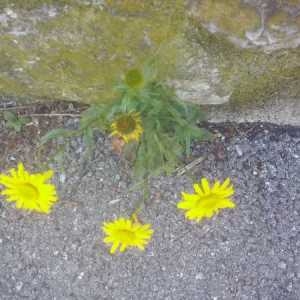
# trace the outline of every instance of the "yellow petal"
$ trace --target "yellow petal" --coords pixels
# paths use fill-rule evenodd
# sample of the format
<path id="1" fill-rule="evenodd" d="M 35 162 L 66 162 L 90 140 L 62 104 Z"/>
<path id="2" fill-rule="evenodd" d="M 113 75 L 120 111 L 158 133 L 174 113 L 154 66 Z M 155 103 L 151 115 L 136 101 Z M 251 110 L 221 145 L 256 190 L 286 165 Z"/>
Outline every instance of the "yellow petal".
<path id="1" fill-rule="evenodd" d="M 202 178 L 201 181 L 201 186 L 205 194 L 208 194 L 210 192 L 210 188 L 208 180 L 206 178 Z"/>
<path id="2" fill-rule="evenodd" d="M 10 177 L 6 175 L 0 175 L 0 184 L 4 185 L 5 186 L 9 186 L 13 184 L 14 182 L 13 178 Z"/>
<path id="3" fill-rule="evenodd" d="M 228 199 L 223 199 L 225 200 L 220 201 L 220 204 L 219 202 L 218 208 L 235 208 L 236 206 L 236 204 L 232 201 Z"/>
<path id="4" fill-rule="evenodd" d="M 177 204 L 177 208 L 184 209 L 189 209 L 194 207 L 195 206 L 194 202 L 188 201 L 182 201 L 178 203 Z"/>
<path id="5" fill-rule="evenodd" d="M 220 187 L 220 182 L 217 180 L 216 180 L 213 186 L 212 191 L 214 191 L 214 192 L 218 190 Z"/>
<path id="6" fill-rule="evenodd" d="M 54 172 L 51 170 L 47 170 L 49 171 L 45 172 L 42 174 L 44 181 L 47 181 L 53 177 Z"/>
<path id="7" fill-rule="evenodd" d="M 122 244 L 120 248 L 120 252 L 124 252 L 126 250 L 127 246 L 126 244 Z"/>
<path id="8" fill-rule="evenodd" d="M 120 243 L 118 242 L 114 242 L 110 250 L 110 253 L 113 254 L 115 253 Z"/>
<path id="9" fill-rule="evenodd" d="M 230 183 L 230 179 L 229 178 L 225 178 L 227 179 L 222 183 L 221 188 L 224 189 L 228 187 Z"/>
<path id="10" fill-rule="evenodd" d="M 199 184 L 194 184 L 193 187 L 195 192 L 198 194 L 202 195 L 203 193 L 203 192 Z"/>
<path id="11" fill-rule="evenodd" d="M 145 247 L 141 245 L 137 245 L 138 248 L 143 251 L 145 250 Z"/>

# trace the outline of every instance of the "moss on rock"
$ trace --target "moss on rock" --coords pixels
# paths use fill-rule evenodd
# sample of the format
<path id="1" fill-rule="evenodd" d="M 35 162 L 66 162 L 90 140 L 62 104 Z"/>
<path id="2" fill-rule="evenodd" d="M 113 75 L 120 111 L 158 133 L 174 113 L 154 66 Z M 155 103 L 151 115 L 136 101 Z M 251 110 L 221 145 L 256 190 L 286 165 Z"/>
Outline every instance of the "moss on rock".
<path id="1" fill-rule="evenodd" d="M 227 90 L 232 91 L 230 102 L 234 105 L 252 105 L 255 103 L 268 100 L 272 97 L 282 94 L 291 97 L 300 97 L 300 53 L 299 49 L 281 50 L 269 54 L 253 49 L 242 49 L 233 44 L 220 34 L 211 34 L 206 29 L 198 25 L 195 37 L 198 42 L 210 55 L 210 59 L 217 65 L 221 75 L 223 84 L 227 86 Z"/>
<path id="2" fill-rule="evenodd" d="M 0 3 L 0 9 L 6 8 L 9 7 L 13 8 L 18 9 L 30 10 L 38 8 L 42 6 L 51 6 L 49 5 L 55 6 L 59 6 L 72 5 L 80 3 L 80 0 L 1 0 Z"/>
<path id="3" fill-rule="evenodd" d="M 158 73 L 161 78 L 165 78 L 173 73 L 182 55 L 182 50 L 185 46 L 185 41 L 183 37 L 183 30 L 185 23 L 185 18 L 183 1 L 177 0 L 160 5 L 155 5 L 156 1 L 133 1 L 117 2 L 113 12 L 110 4 L 104 9 L 89 5 L 73 4 L 64 12 L 52 19 L 38 22 L 33 33 L 17 37 L 9 34 L 0 37 L 0 52 L 2 59 L 0 64 L 2 81 L 0 88 L 0 94 L 12 94 L 17 96 L 26 92 L 31 96 L 40 97 L 47 96 L 55 99 L 83 101 L 88 103 L 102 101 L 109 99 L 114 95 L 112 86 L 126 70 L 133 67 L 140 68 L 151 58 L 156 58 Z M 29 8 L 35 7 L 40 2 L 31 0 L 27 3 Z M 139 15 L 123 17 L 125 13 L 132 12 L 133 8 Z M 20 90 L 17 86 L 27 85 L 26 90 Z M 19 2 L 15 1 L 16 6 L 24 8 Z M 55 0 L 46 3 L 56 4 Z M 22 14 L 22 9 L 18 13 Z"/>
<path id="4" fill-rule="evenodd" d="M 240 0 L 235 0 L 213 0 L 215 1 L 208 0 L 204 0 L 200 2 L 197 14 L 198 19 L 203 23 L 207 24 L 212 23 L 217 26 L 221 30 L 227 32 L 233 33 L 238 37 L 243 37 L 246 31 L 254 29 L 260 27 L 260 18 L 255 9 L 247 5 L 242 5 Z"/>
<path id="5" fill-rule="evenodd" d="M 272 27 L 273 26 L 277 26 L 285 24 L 289 24 L 290 22 L 289 16 L 287 12 L 281 11 L 274 14 L 270 17 L 268 19 L 268 26 Z"/>

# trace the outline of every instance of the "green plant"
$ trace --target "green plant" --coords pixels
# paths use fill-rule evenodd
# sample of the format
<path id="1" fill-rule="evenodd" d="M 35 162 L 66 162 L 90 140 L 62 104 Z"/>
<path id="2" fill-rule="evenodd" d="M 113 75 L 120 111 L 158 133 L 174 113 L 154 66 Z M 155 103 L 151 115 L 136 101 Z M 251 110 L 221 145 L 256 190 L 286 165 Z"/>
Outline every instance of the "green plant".
<path id="1" fill-rule="evenodd" d="M 203 116 L 198 106 L 180 101 L 177 97 L 173 89 L 162 83 L 156 81 L 156 74 L 154 66 L 148 64 L 142 71 L 135 69 L 129 70 L 115 88 L 118 95 L 115 100 L 109 103 L 104 103 L 91 105 L 87 110 L 82 113 L 79 131 L 67 131 L 63 129 L 58 129 L 47 134 L 42 141 L 44 142 L 58 135 L 63 135 L 68 137 L 74 134 L 82 134 L 86 143 L 92 147 L 93 135 L 95 130 L 111 132 L 113 127 L 117 134 L 119 129 L 119 138 L 125 137 L 128 133 L 128 127 L 133 133 L 140 124 L 131 115 L 138 115 L 141 120 L 142 129 L 142 135 L 136 135 L 136 140 L 128 142 L 125 138 L 123 144 L 122 151 L 125 157 L 130 157 L 134 168 L 134 175 L 139 179 L 146 179 L 152 175 L 158 175 L 164 172 L 170 174 L 179 163 L 183 155 L 190 155 L 191 142 L 195 139 L 202 139 L 208 136 L 207 132 L 197 126 L 197 121 L 202 120 Z M 123 120 L 119 128 L 116 124 L 117 120 Z M 126 113 L 130 124 L 126 124 Z"/>
<path id="2" fill-rule="evenodd" d="M 23 126 L 27 124 L 30 120 L 28 117 L 19 116 L 16 114 L 12 112 L 8 111 L 4 111 L 3 115 L 4 119 L 6 122 L 6 127 L 12 129 L 16 132 L 20 132 L 22 130 Z"/>

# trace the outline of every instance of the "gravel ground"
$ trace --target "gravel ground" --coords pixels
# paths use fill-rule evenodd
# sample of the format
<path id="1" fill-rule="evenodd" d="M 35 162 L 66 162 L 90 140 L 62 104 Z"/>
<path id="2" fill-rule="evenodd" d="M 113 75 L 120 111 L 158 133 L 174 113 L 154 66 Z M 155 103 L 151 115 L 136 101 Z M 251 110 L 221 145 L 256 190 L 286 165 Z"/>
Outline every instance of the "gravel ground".
<path id="1" fill-rule="evenodd" d="M 191 175 L 163 177 L 153 180 L 151 184 L 151 196 L 140 216 L 143 221 L 152 223 L 155 233 L 145 252 L 131 250 L 123 254 L 111 256 L 102 241 L 101 223 L 119 216 L 126 216 L 131 213 L 140 196 L 138 191 L 128 192 L 131 184 L 128 168 L 111 150 L 109 141 L 100 134 L 97 138 L 97 150 L 91 163 L 81 166 L 79 162 L 83 148 L 81 139 L 73 139 L 68 151 L 69 155 L 65 162 L 65 168 L 60 168 L 55 179 L 61 197 L 51 214 L 47 216 L 15 210 L 13 205 L 0 201 L 0 299 L 55 299 L 59 300 L 78 299 L 138 299 L 202 299 L 233 299 L 296 300 L 300 298 L 300 128 L 275 126 L 267 124 L 222 124 L 209 126 L 219 137 L 213 142 L 194 145 L 193 159 L 203 156 L 205 160 L 195 167 Z M 224 179 L 230 177 L 236 189 L 234 200 L 238 207 L 234 210 L 224 210 L 212 219 L 195 224 L 185 220 L 183 214 L 175 208 L 182 191 L 191 191 L 193 178 L 199 179 L 203 177 Z M 14 159 L 20 159 L 17 152 Z"/>

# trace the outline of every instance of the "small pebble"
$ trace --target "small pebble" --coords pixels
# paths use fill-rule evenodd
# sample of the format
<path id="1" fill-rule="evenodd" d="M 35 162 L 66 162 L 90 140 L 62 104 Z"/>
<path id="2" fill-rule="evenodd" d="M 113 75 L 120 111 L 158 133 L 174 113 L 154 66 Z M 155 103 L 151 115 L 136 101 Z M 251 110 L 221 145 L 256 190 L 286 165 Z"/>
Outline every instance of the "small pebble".
<path id="1" fill-rule="evenodd" d="M 287 290 L 290 292 L 292 292 L 293 288 L 293 285 L 291 281 L 287 287 Z"/>
<path id="2" fill-rule="evenodd" d="M 61 183 L 65 183 L 66 179 L 66 175 L 63 173 L 61 175 L 60 173 L 59 180 Z"/>
<path id="3" fill-rule="evenodd" d="M 238 155 L 240 158 L 243 154 L 243 152 L 240 146 L 238 145 L 236 145 L 235 148 Z"/>
<path id="4" fill-rule="evenodd" d="M 278 267 L 283 270 L 286 269 L 287 266 L 285 262 L 284 261 L 280 261 L 282 262 L 279 262 Z"/>
<path id="5" fill-rule="evenodd" d="M 77 278 L 80 280 L 83 278 L 84 274 L 84 272 L 81 272 L 78 276 Z"/>
<path id="6" fill-rule="evenodd" d="M 196 280 L 200 280 L 204 279 L 204 277 L 203 273 L 200 273 L 196 274 L 195 278 Z"/>
<path id="7" fill-rule="evenodd" d="M 12 18 L 15 19 L 17 18 L 17 14 L 12 10 L 9 8 L 5 8 L 4 10 L 7 15 Z"/>
<path id="8" fill-rule="evenodd" d="M 23 286 L 23 282 L 18 282 L 15 287 L 17 291 L 20 291 L 21 290 Z"/>

